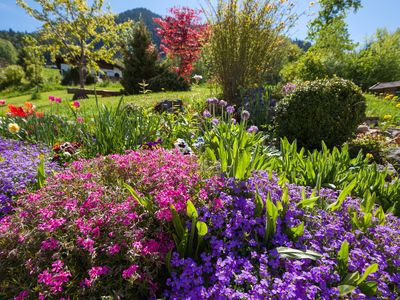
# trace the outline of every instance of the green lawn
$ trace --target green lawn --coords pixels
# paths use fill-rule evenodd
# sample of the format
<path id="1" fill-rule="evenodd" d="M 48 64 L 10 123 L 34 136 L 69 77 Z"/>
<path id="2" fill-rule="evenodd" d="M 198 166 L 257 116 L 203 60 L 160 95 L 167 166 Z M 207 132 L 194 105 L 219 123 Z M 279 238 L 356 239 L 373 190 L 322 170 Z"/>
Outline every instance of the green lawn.
<path id="1" fill-rule="evenodd" d="M 5 93 L 0 93 L 0 99 L 5 99 L 7 104 L 22 105 L 27 101 L 31 102 L 37 107 L 37 111 L 49 112 L 52 110 L 62 114 L 69 111 L 68 104 L 72 99 L 73 95 L 67 94 L 66 87 L 62 89 L 57 88 L 56 90 L 41 93 L 41 99 L 37 100 L 30 100 L 31 93 L 23 93 L 19 96 L 10 96 L 10 90 Z M 125 103 L 133 103 L 139 106 L 148 107 L 152 107 L 160 101 L 164 99 L 182 99 L 185 103 L 189 103 L 195 100 L 204 100 L 214 94 L 212 90 L 203 84 L 202 86 L 193 86 L 191 91 L 183 92 L 170 92 L 150 93 L 146 95 L 135 95 L 123 97 Z M 384 99 L 370 94 L 366 94 L 367 104 L 367 116 L 372 117 L 379 117 L 383 120 L 384 115 L 391 115 L 396 118 L 400 118 L 400 108 L 395 107 L 398 102 L 384 100 Z M 89 99 L 81 100 L 81 111 L 86 114 L 90 114 L 90 112 L 95 105 L 95 96 L 89 96 Z M 98 97 L 99 102 L 109 106 L 117 105 L 121 97 Z M 51 95 L 62 98 L 63 102 L 61 105 L 53 103 L 53 108 L 48 98 Z M 117 90 L 121 89 L 120 84 L 113 84 L 106 87 L 95 87 L 98 89 Z"/>
<path id="2" fill-rule="evenodd" d="M 394 117 L 400 117 L 400 108 L 395 107 L 399 102 L 392 101 L 386 100 L 380 97 L 375 96 L 370 94 L 366 94 L 367 104 L 367 108 L 366 115 L 369 117 L 379 117 L 383 119 L 385 115 L 391 115 Z"/>
<path id="3" fill-rule="evenodd" d="M 69 109 L 68 104 L 72 99 L 73 95 L 67 93 L 66 88 L 63 90 L 57 90 L 49 92 L 45 92 L 41 93 L 41 99 L 37 100 L 30 100 L 30 95 L 25 95 L 14 97 L 7 97 L 0 93 L 0 99 L 6 99 L 7 104 L 22 105 L 27 101 L 31 102 L 37 107 L 36 111 L 50 112 L 52 110 L 61 114 L 68 113 Z M 144 95 L 140 95 L 124 96 L 123 98 L 125 103 L 133 103 L 139 106 L 148 107 L 152 107 L 160 101 L 164 99 L 180 99 L 184 101 L 184 103 L 189 103 L 194 100 L 198 100 L 204 99 L 204 100 L 212 95 L 212 91 L 206 86 L 193 86 L 191 91 L 183 92 L 169 92 L 151 93 Z M 95 96 L 89 96 L 89 99 L 81 100 L 81 112 L 88 115 L 92 109 L 96 104 Z M 108 106 L 112 106 L 117 105 L 121 97 L 98 97 L 99 103 L 103 103 Z M 51 95 L 62 98 L 63 102 L 60 104 L 52 103 L 47 99 Z M 118 89 L 115 85 L 114 87 L 96 88 L 99 89 Z"/>

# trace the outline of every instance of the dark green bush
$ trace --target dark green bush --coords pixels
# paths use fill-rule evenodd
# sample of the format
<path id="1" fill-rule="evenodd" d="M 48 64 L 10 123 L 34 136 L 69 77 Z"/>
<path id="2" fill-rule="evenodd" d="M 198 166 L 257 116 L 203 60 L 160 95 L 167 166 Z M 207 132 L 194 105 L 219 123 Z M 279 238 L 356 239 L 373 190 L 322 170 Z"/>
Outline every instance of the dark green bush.
<path id="1" fill-rule="evenodd" d="M 160 74 L 149 80 L 149 88 L 152 92 L 167 91 L 186 91 L 190 90 L 190 83 L 181 77 L 179 76 L 174 72 L 167 69 L 164 69 Z"/>
<path id="2" fill-rule="evenodd" d="M 70 69 L 64 73 L 64 75 L 61 81 L 61 84 L 66 86 L 79 85 L 80 81 L 79 80 L 79 72 L 78 68 L 72 68 Z M 90 74 L 86 74 L 85 79 L 85 85 L 90 85 L 95 83 L 96 82 L 96 78 L 94 75 Z"/>
<path id="3" fill-rule="evenodd" d="M 278 103 L 276 111 L 276 116 L 277 134 L 281 137 L 287 137 L 290 141 L 297 140 L 300 146 L 310 149 L 316 149 L 321 147 L 321 141 L 324 141 L 327 146 L 331 148 L 340 145 L 350 138 L 355 131 L 358 125 L 363 122 L 365 118 L 366 102 L 360 88 L 350 81 L 339 78 L 334 78 L 302 83 L 298 85 L 294 92 L 286 96 L 283 100 Z"/>
<path id="4" fill-rule="evenodd" d="M 64 71 L 63 77 L 60 84 L 68 86 L 71 85 L 78 85 L 79 83 L 79 72 L 77 68 L 71 68 L 71 69 L 65 72 Z"/>

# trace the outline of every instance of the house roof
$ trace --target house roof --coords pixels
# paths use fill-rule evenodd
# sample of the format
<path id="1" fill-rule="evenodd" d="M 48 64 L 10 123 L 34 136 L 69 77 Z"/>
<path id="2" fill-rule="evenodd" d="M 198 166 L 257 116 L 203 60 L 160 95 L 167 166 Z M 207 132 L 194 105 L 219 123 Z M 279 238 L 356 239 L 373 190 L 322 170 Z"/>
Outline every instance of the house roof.
<path id="1" fill-rule="evenodd" d="M 378 83 L 369 88 L 369 90 L 378 90 L 394 88 L 400 88 L 400 81 L 396 81 L 394 82 Z"/>

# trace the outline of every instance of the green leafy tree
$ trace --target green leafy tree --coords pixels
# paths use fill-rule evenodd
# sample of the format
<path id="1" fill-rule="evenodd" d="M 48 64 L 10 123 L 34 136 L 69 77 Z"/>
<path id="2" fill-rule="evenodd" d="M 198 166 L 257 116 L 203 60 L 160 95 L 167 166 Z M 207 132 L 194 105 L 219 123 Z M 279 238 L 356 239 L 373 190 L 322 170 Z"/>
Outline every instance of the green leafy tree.
<path id="1" fill-rule="evenodd" d="M 102 60 L 111 63 L 118 49 L 116 45 L 121 32 L 127 25 L 127 23 L 115 24 L 115 16 L 111 13 L 109 9 L 104 10 L 104 0 L 95 0 L 91 1 L 83 0 L 34 0 L 31 8 L 24 0 L 16 0 L 18 5 L 25 9 L 28 13 L 43 24 L 40 34 L 41 40 L 46 49 L 50 51 L 53 60 L 60 56 L 70 65 L 79 69 L 80 85 L 83 89 L 85 81 L 85 72 L 93 71 L 99 71 L 98 61 Z"/>
<path id="2" fill-rule="evenodd" d="M 15 48 L 11 42 L 3 39 L 0 39 L 0 66 L 4 65 L 15 64 L 17 61 L 18 57 L 17 52 Z"/>
<path id="3" fill-rule="evenodd" d="M 132 26 L 131 30 L 127 31 L 126 37 L 122 47 L 122 51 L 125 68 L 123 72 L 123 78 L 121 82 L 128 94 L 136 94 L 140 92 L 140 83 L 149 80 L 157 75 L 158 51 L 152 42 L 151 35 L 144 22 L 141 21 Z"/>
<path id="4" fill-rule="evenodd" d="M 341 16 L 334 19 L 319 30 L 315 35 L 315 42 L 306 53 L 305 53 L 296 61 L 286 65 L 282 71 L 282 75 L 286 81 L 292 81 L 296 79 L 305 80 L 314 80 L 320 78 L 331 78 L 336 75 L 342 77 L 347 77 L 347 70 L 350 58 L 350 54 L 354 52 L 356 45 L 352 41 L 348 32 L 347 25 L 343 16 Z"/>
<path id="5" fill-rule="evenodd" d="M 266 82 L 268 73 L 273 71 L 276 62 L 275 58 L 280 56 L 285 47 L 284 33 L 293 23 L 295 19 L 292 1 L 268 0 L 246 0 L 242 1 L 234 0 L 225 1 L 219 0 L 216 6 L 209 15 L 211 27 L 211 34 L 209 43 L 210 63 L 213 75 L 222 88 L 224 98 L 232 103 L 241 104 L 240 93 L 240 88 L 262 87 Z"/>
<path id="6" fill-rule="evenodd" d="M 392 33 L 385 29 L 379 29 L 373 38 L 369 40 L 365 46 L 358 53 L 354 53 L 350 58 L 347 77 L 351 79 L 365 90 L 379 82 L 387 82 L 399 80 L 400 76 L 400 29 Z"/>
<path id="7" fill-rule="evenodd" d="M 361 6 L 361 0 L 319 0 L 318 2 L 320 7 L 317 18 L 311 21 L 309 25 L 309 36 L 311 39 L 315 39 L 315 37 L 321 29 L 335 21 L 336 18 L 342 18 L 346 16 L 347 12 L 352 9 L 356 12 Z"/>
<path id="8" fill-rule="evenodd" d="M 31 85 L 36 87 L 36 91 L 38 92 L 40 87 L 44 80 L 43 75 L 43 67 L 45 63 L 45 60 L 42 48 L 41 48 L 36 39 L 31 36 L 24 36 L 24 44 L 22 56 L 23 58 L 23 62 L 25 66 L 25 73 L 26 79 Z"/>

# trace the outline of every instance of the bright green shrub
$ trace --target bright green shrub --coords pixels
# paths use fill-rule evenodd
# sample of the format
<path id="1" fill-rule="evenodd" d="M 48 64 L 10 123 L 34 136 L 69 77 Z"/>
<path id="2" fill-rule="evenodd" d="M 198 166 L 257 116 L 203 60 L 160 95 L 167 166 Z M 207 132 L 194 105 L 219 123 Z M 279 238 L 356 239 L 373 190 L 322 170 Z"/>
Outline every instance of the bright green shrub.
<path id="1" fill-rule="evenodd" d="M 305 82 L 297 86 L 295 90 L 278 103 L 276 113 L 276 118 L 277 132 L 280 137 L 287 137 L 290 141 L 297 140 L 299 145 L 311 149 L 320 147 L 323 140 L 329 148 L 344 143 L 353 133 L 357 127 L 365 118 L 366 103 L 361 91 L 353 82 L 338 78 L 332 79 L 318 80 L 311 82 Z"/>
<path id="2" fill-rule="evenodd" d="M 17 61 L 18 57 L 16 49 L 10 41 L 2 39 L 0 39 L 0 65 L 15 64 Z"/>
<path id="3" fill-rule="evenodd" d="M 15 86 L 21 84 L 22 81 L 25 76 L 25 75 L 24 71 L 22 67 L 17 65 L 10 65 L 2 70 L 1 72 L 0 70 L 0 88 L 5 88 L 11 86 Z"/>

